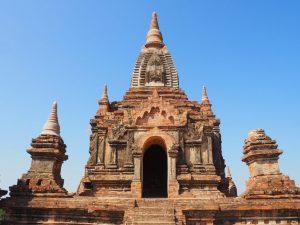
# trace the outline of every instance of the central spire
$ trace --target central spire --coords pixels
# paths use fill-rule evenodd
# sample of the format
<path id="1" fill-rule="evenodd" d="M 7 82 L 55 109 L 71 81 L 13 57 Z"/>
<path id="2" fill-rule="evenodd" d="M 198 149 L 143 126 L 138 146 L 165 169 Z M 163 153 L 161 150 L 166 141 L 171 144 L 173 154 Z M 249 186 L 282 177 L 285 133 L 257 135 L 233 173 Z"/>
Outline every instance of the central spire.
<path id="1" fill-rule="evenodd" d="M 163 39 L 158 23 L 157 14 L 153 11 L 149 30 L 147 34 L 146 42 L 143 46 L 136 62 L 132 76 L 131 85 L 132 88 L 139 87 L 168 87 L 177 88 L 179 87 L 178 74 L 171 56 L 168 50 L 166 45 L 164 44 Z"/>
<path id="2" fill-rule="evenodd" d="M 149 30 L 147 34 L 145 47 L 155 47 L 160 48 L 164 46 L 163 39 L 161 32 L 160 32 L 158 23 L 157 16 L 156 12 L 153 12 Z"/>

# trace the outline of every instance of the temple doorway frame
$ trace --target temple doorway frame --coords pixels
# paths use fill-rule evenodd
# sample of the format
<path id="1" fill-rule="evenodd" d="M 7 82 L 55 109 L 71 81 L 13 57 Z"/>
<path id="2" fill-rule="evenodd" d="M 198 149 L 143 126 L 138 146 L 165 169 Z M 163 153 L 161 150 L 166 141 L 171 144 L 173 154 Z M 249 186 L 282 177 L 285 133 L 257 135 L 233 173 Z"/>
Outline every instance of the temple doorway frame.
<path id="1" fill-rule="evenodd" d="M 160 141 L 154 140 L 156 141 L 151 141 L 151 144 L 147 145 L 143 151 L 143 154 L 141 162 L 141 172 L 142 192 L 142 198 L 168 198 L 168 179 L 169 181 L 168 173 L 169 169 L 168 162 L 168 154 L 166 149 L 165 144 L 162 143 L 163 140 L 158 140 Z M 154 164 L 158 164 L 156 166 L 161 166 L 161 168 L 159 169 L 163 170 L 167 170 L 165 171 L 160 171 L 163 175 L 161 182 L 163 182 L 163 186 L 161 188 L 162 193 L 155 196 L 154 192 L 152 197 L 151 194 L 147 194 L 146 187 L 146 176 L 145 178 L 146 172 L 145 174 L 146 165 L 144 165 L 145 161 L 145 157 L 151 157 L 151 154 L 156 154 L 159 155 L 165 158 L 161 158 L 159 159 L 163 161 L 161 165 L 157 162 L 153 162 Z M 154 158 L 150 158 L 147 160 L 154 160 Z M 162 153 L 157 152 L 155 153 L 156 149 Z M 148 152 L 151 151 L 153 152 Z M 150 163 L 152 162 L 147 162 Z"/>
<path id="2" fill-rule="evenodd" d="M 145 151 L 152 145 L 160 145 L 166 151 L 167 157 L 167 198 L 171 198 L 178 197 L 179 191 L 179 186 L 178 182 L 176 178 L 176 165 L 177 153 L 178 145 L 174 136 L 169 134 L 165 131 L 161 130 L 158 128 L 153 128 L 153 129 L 144 133 L 138 134 L 135 140 L 135 150 L 133 151 L 134 165 L 134 177 L 131 186 L 132 196 L 138 198 L 142 198 L 142 194 L 143 186 L 142 188 L 143 174 L 143 156 Z"/>

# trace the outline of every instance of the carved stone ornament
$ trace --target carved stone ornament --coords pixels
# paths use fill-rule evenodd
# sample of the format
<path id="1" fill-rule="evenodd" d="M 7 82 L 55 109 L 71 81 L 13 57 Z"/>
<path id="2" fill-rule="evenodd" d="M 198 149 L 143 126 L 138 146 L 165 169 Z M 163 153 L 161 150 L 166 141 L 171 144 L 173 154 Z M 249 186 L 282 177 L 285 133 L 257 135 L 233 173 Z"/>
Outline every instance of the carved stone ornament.
<path id="1" fill-rule="evenodd" d="M 118 139 L 122 139 L 126 133 L 127 130 L 126 129 L 124 125 L 125 124 L 120 123 L 122 124 L 118 124 L 112 128 L 112 133 L 113 139 L 118 140 Z"/>
<path id="2" fill-rule="evenodd" d="M 142 152 L 140 148 L 135 144 L 132 144 L 131 147 L 132 154 L 134 158 L 140 158 L 142 156 Z"/>
<path id="3" fill-rule="evenodd" d="M 90 146 L 89 150 L 90 156 L 88 163 L 88 165 L 94 165 L 96 163 L 97 153 L 99 142 L 98 133 L 92 133 L 90 137 Z"/>
<path id="4" fill-rule="evenodd" d="M 170 157 L 174 158 L 177 157 L 179 150 L 179 145 L 178 144 L 174 144 L 169 150 L 168 152 Z"/>
<path id="5" fill-rule="evenodd" d="M 187 112 L 179 113 L 179 110 L 172 105 L 167 101 L 162 98 L 154 88 L 152 96 L 142 102 L 136 110 L 134 111 L 133 116 L 135 120 L 136 125 L 141 126 L 150 126 L 154 127 L 161 126 L 173 126 L 173 125 L 177 126 L 182 125 L 182 126 L 186 124 Z"/>
<path id="6" fill-rule="evenodd" d="M 164 83 L 164 67 L 162 61 L 160 57 L 157 53 L 153 53 L 148 62 L 146 69 L 146 83 Z"/>
<path id="7" fill-rule="evenodd" d="M 188 126 L 188 131 L 185 136 L 187 138 L 185 139 L 194 140 L 202 140 L 204 131 L 203 133 L 204 128 L 202 124 L 201 126 L 201 123 L 190 123 L 189 121 Z"/>

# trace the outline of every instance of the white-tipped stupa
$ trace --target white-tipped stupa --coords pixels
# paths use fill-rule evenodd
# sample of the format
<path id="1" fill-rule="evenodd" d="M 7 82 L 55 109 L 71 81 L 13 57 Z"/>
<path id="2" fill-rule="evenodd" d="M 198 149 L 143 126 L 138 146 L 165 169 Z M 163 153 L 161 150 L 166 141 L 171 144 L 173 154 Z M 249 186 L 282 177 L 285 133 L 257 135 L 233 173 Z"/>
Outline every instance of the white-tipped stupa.
<path id="1" fill-rule="evenodd" d="M 57 111 L 57 102 L 54 102 L 52 106 L 50 114 L 48 119 L 44 125 L 43 129 L 41 133 L 41 134 L 46 135 L 51 135 L 60 136 L 60 128 L 58 120 Z"/>

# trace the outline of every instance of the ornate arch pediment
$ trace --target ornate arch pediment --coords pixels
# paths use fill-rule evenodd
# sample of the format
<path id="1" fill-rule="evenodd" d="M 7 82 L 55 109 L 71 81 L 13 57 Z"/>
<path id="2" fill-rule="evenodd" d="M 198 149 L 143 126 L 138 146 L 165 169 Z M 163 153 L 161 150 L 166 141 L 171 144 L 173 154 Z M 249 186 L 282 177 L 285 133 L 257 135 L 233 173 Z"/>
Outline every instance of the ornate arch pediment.
<path id="1" fill-rule="evenodd" d="M 178 145 L 175 137 L 168 133 L 158 128 L 154 128 L 138 136 L 135 142 L 136 147 L 136 151 L 141 153 L 145 150 L 151 145 L 153 144 L 157 144 L 164 148 L 167 152 L 173 151 L 174 150 L 173 147 Z"/>
<path id="2" fill-rule="evenodd" d="M 134 116 L 135 125 L 140 126 L 154 127 L 161 126 L 178 126 L 185 125 L 187 120 L 187 112 L 180 114 L 178 109 L 176 108 L 167 101 L 160 97 L 156 89 L 154 89 L 153 94 L 148 99 L 143 101 L 139 107 L 135 109 Z"/>

